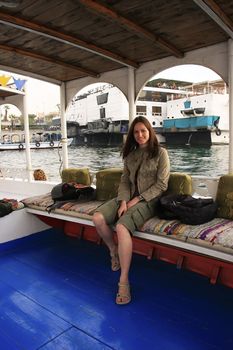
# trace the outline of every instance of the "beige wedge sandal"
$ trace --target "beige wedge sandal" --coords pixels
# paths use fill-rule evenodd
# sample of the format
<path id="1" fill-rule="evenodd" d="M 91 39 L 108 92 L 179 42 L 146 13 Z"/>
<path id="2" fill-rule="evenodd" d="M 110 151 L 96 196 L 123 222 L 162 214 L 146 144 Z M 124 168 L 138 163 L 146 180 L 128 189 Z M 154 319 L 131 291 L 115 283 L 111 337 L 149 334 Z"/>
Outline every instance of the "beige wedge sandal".
<path id="1" fill-rule="evenodd" d="M 116 298 L 116 304 L 120 305 L 124 305 L 130 303 L 131 299 L 130 287 L 129 283 L 118 283 L 119 290 L 118 291 Z"/>

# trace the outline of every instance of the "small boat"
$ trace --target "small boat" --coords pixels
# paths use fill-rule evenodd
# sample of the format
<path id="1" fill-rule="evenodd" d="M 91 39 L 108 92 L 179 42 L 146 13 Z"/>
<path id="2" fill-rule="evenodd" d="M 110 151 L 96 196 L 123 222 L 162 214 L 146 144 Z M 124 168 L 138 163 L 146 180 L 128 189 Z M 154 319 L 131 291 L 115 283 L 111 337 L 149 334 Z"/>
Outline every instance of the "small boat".
<path id="1" fill-rule="evenodd" d="M 34 143 L 30 143 L 30 149 L 49 149 L 58 148 L 62 147 L 62 143 L 61 140 L 57 141 L 52 141 L 46 141 L 40 142 L 38 141 Z M 16 142 L 18 143 L 0 143 L 0 151 L 15 150 L 22 150 L 26 149 L 26 147 L 25 143 L 20 143 Z M 67 141 L 67 145 L 70 146 L 72 142 L 73 139 L 68 139 Z"/>
<path id="2" fill-rule="evenodd" d="M 61 148 L 62 146 L 61 138 L 61 134 L 48 134 L 38 133 L 38 135 L 33 135 L 32 139 L 30 141 L 30 149 L 44 149 Z M 15 150 L 22 150 L 26 149 L 26 145 L 24 139 L 24 135 L 14 134 L 7 134 L 2 136 L 2 142 L 0 142 L 0 151 Z M 70 146 L 73 140 L 74 139 L 71 138 L 67 139 L 67 145 Z"/>

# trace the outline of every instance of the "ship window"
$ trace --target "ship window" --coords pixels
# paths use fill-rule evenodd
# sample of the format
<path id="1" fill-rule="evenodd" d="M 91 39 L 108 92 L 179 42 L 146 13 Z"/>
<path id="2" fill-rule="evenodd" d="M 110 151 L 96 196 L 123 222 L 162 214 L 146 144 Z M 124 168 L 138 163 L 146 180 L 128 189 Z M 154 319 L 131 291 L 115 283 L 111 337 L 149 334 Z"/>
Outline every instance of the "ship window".
<path id="1" fill-rule="evenodd" d="M 108 93 L 103 93 L 103 94 L 96 96 L 97 100 L 97 104 L 100 105 L 104 104 L 108 102 Z"/>
<path id="2" fill-rule="evenodd" d="M 152 116 L 161 116 L 162 114 L 162 108 L 159 106 L 152 106 Z"/>
<path id="3" fill-rule="evenodd" d="M 145 106 L 136 106 L 136 114 L 139 115 L 146 115 L 147 109 L 147 107 Z"/>
<path id="4" fill-rule="evenodd" d="M 100 119 L 104 119 L 105 117 L 105 108 L 101 107 L 103 108 L 100 108 Z"/>

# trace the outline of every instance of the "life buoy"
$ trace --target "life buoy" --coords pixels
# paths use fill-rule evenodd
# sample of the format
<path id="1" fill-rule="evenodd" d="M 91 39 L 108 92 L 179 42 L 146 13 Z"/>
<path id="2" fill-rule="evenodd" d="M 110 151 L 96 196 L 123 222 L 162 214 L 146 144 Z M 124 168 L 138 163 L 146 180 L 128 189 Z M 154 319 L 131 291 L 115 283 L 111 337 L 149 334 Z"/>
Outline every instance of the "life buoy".
<path id="1" fill-rule="evenodd" d="M 220 136 L 221 134 L 221 130 L 220 129 L 216 129 L 215 133 L 216 133 L 217 136 Z"/>
<path id="2" fill-rule="evenodd" d="M 38 149 L 40 146 L 40 142 L 36 142 L 35 144 Z"/>
<path id="3" fill-rule="evenodd" d="M 218 127 L 219 120 L 215 120 L 214 123 L 213 123 L 216 128 Z"/>
<path id="4" fill-rule="evenodd" d="M 54 147 L 54 142 L 52 140 L 50 143 L 50 147 Z"/>
<path id="5" fill-rule="evenodd" d="M 22 150 L 24 147 L 22 143 L 21 142 L 18 146 L 19 150 Z"/>

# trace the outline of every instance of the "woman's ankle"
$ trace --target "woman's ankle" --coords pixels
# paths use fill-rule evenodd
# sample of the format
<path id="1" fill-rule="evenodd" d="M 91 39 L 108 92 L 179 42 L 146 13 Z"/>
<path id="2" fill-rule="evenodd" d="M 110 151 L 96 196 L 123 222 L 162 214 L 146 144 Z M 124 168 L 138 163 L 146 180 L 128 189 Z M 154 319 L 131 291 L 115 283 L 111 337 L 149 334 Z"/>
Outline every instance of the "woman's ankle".
<path id="1" fill-rule="evenodd" d="M 119 254 L 118 253 L 118 248 L 116 244 L 112 245 L 114 246 L 109 247 L 110 254 L 111 256 Z"/>

